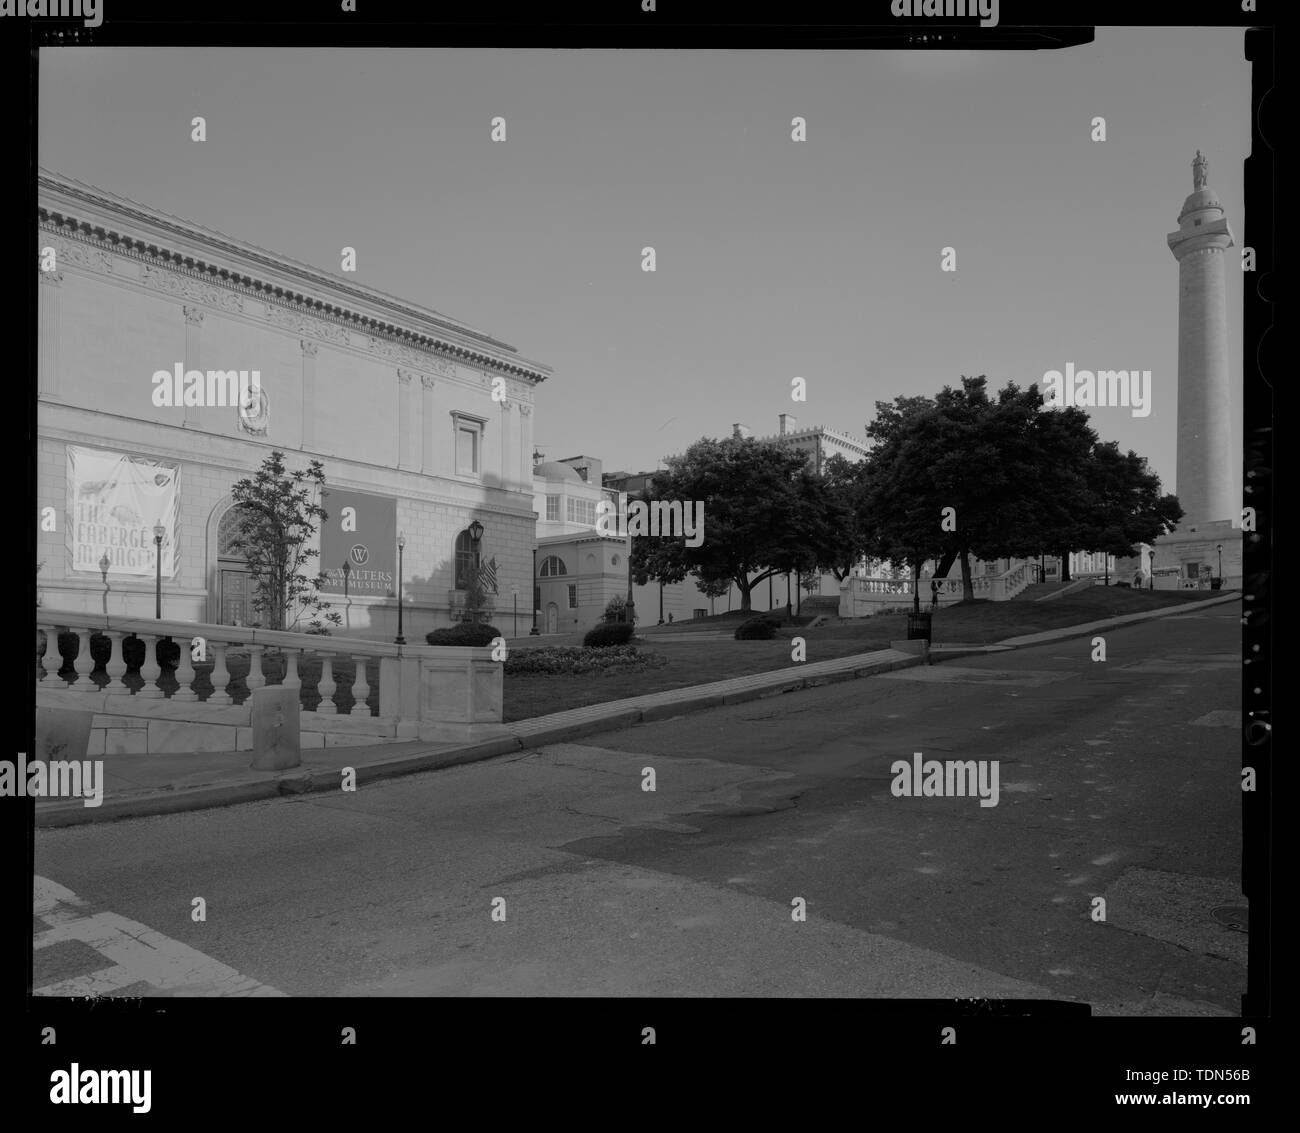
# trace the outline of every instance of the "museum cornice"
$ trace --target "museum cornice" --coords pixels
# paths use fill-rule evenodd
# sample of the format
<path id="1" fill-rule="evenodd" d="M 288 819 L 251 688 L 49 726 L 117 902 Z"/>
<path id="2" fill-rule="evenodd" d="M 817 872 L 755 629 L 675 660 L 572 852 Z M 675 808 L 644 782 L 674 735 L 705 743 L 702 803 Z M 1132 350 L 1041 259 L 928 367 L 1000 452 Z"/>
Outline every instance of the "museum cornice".
<path id="1" fill-rule="evenodd" d="M 161 270 L 264 303 L 345 330 L 360 332 L 427 355 L 436 363 L 459 362 L 487 367 L 537 383 L 552 375 L 550 368 L 520 357 L 502 357 L 502 353 L 515 354 L 515 348 L 469 327 L 456 325 L 434 312 L 419 310 L 388 294 L 345 281 L 293 261 L 67 178 L 41 172 L 37 189 L 43 197 L 64 199 L 38 204 L 39 223 L 47 232 L 75 240 L 103 252 L 120 255 Z M 173 246 L 126 231 L 128 224 L 99 223 L 84 214 L 104 211 L 134 225 L 173 236 Z M 369 314 L 342 303 L 328 302 L 310 293 L 314 289 L 390 313 L 410 325 Z M 215 261 L 219 256 L 250 264 L 266 273 L 258 276 Z M 215 254 L 209 259 L 176 246 L 189 244 L 210 248 Z M 290 284 L 298 279 L 306 285 L 301 291 Z M 290 277 L 283 283 L 274 282 L 273 275 Z M 328 341 L 339 332 L 320 335 Z"/>

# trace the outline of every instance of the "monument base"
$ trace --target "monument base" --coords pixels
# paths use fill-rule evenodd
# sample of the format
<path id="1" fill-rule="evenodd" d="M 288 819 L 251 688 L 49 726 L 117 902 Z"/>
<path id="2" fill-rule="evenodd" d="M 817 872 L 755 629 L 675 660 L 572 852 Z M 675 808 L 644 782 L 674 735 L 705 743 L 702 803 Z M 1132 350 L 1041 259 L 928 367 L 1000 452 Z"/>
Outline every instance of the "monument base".
<path id="1" fill-rule="evenodd" d="M 1242 588 L 1243 532 L 1230 520 L 1196 522 L 1157 539 L 1154 545 L 1154 580 L 1156 589 L 1211 589 L 1211 579 L 1219 576 L 1221 563 L 1223 590 L 1238 590 Z"/>

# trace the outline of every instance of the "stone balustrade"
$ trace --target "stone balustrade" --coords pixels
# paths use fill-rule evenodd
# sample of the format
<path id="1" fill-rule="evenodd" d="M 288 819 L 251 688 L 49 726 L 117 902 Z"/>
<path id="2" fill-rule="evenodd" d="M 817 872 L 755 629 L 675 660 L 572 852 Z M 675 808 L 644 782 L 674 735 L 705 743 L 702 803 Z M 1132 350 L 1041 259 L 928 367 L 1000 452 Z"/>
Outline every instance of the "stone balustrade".
<path id="1" fill-rule="evenodd" d="M 840 583 L 841 595 L 839 613 L 840 617 L 861 617 L 902 606 L 911 607 L 913 592 L 913 584 L 911 578 L 851 577 Z M 983 574 L 974 576 L 971 581 L 974 598 L 1002 601 L 1014 598 L 1033 582 L 1029 564 L 1026 560 L 997 575 Z M 960 576 L 938 579 L 938 605 L 943 607 L 963 600 L 963 585 Z M 919 583 L 921 609 L 932 608 L 931 580 L 922 578 Z"/>
<path id="2" fill-rule="evenodd" d="M 90 619 L 86 614 L 38 608 L 37 703 L 94 711 L 91 754 L 118 751 L 153 752 L 249 750 L 252 746 L 251 693 L 270 684 L 297 689 L 301 708 L 300 729 L 304 748 L 402 740 L 461 741 L 494 732 L 502 719 L 502 667 L 489 648 L 433 647 L 199 623 L 120 617 Z M 89 640 L 95 633 L 107 636 L 111 648 L 99 682 Z M 60 632 L 77 636 L 77 653 L 64 677 L 57 640 Z M 143 662 L 128 684 L 125 642 L 134 636 L 142 644 Z M 180 652 L 175 669 L 164 672 L 157 649 L 169 637 Z M 233 679 L 230 664 L 237 657 L 242 676 Z M 309 669 L 314 678 L 305 685 L 302 674 Z"/>

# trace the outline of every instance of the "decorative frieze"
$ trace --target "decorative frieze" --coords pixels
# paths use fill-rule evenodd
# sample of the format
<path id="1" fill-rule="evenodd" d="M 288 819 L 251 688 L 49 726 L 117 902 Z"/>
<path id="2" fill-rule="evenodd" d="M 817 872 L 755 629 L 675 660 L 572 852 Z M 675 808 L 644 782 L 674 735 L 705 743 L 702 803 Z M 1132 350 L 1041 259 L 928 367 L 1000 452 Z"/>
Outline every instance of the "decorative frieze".
<path id="1" fill-rule="evenodd" d="M 198 326 L 202 324 L 204 316 L 204 312 L 202 308 L 188 305 L 183 306 L 183 312 L 186 323 L 190 325 Z"/>
<path id="2" fill-rule="evenodd" d="M 401 363 L 413 369 L 429 371 L 440 376 L 453 378 L 457 376 L 456 365 L 449 360 L 373 335 L 367 335 L 365 339 L 365 349 L 378 356 L 392 361 Z"/>
<path id="3" fill-rule="evenodd" d="M 112 257 L 106 250 L 92 247 L 78 242 L 59 240 L 56 245 L 56 257 L 60 262 L 72 264 L 100 274 L 112 274 Z"/>
<path id="4" fill-rule="evenodd" d="M 154 290 L 192 300 L 205 306 L 233 313 L 243 313 L 243 299 L 238 293 L 196 278 L 193 278 L 147 263 L 142 266 L 140 279 L 144 285 Z"/>
<path id="5" fill-rule="evenodd" d="M 329 322 L 311 317 L 296 311 L 287 310 L 268 301 L 264 307 L 267 320 L 277 326 L 304 335 L 345 346 L 352 345 L 351 337 L 343 328 Z"/>

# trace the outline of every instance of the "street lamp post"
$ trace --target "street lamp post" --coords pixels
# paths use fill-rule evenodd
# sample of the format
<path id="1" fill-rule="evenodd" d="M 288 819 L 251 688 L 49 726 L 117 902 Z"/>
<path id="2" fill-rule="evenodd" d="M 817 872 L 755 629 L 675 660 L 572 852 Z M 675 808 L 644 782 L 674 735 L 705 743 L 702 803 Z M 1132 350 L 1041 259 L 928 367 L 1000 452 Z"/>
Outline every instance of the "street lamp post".
<path id="1" fill-rule="evenodd" d="M 345 603 L 346 626 L 350 629 L 350 606 L 349 583 L 351 569 L 351 564 L 349 559 L 345 559 L 342 565 Z"/>
<path id="2" fill-rule="evenodd" d="M 479 608 L 481 599 L 480 580 L 479 572 L 481 565 L 481 542 L 485 527 L 476 519 L 470 525 L 468 529 L 471 539 L 473 576 L 470 585 L 470 591 L 474 601 L 472 612 L 472 624 L 477 624 L 479 620 Z"/>
<path id="3" fill-rule="evenodd" d="M 1223 577 L 1222 570 L 1222 556 L 1223 544 L 1217 544 L 1216 549 L 1218 553 L 1218 574 L 1221 583 Z"/>
<path id="4" fill-rule="evenodd" d="M 106 625 L 108 620 L 107 600 L 109 589 L 107 578 L 111 563 L 105 550 L 98 563 L 104 584 L 103 607 L 105 621 Z"/>
<path id="5" fill-rule="evenodd" d="M 161 550 L 165 529 L 161 524 L 154 524 L 153 533 L 156 550 L 156 609 L 155 616 L 157 620 L 161 620 Z"/>
<path id="6" fill-rule="evenodd" d="M 663 609 L 664 589 L 664 584 L 662 578 L 659 581 L 659 617 L 658 624 L 660 625 L 664 624 L 664 613 Z"/>
<path id="7" fill-rule="evenodd" d="M 397 545 L 399 558 L 398 587 L 398 630 L 395 643 L 401 645 L 406 645 L 403 630 L 403 591 L 404 569 L 404 552 L 405 540 L 404 533 L 399 532 L 397 539 Z"/>
<path id="8" fill-rule="evenodd" d="M 533 570 L 532 593 L 532 604 L 533 608 L 532 623 L 530 631 L 530 636 L 539 635 L 539 629 L 537 621 L 539 596 L 537 584 L 536 549 L 534 546 L 532 553 Z"/>
<path id="9" fill-rule="evenodd" d="M 628 540 L 627 560 L 628 566 L 627 597 L 624 615 L 628 623 L 635 625 L 635 607 L 633 586 L 632 537 L 629 533 Z"/>
<path id="10" fill-rule="evenodd" d="M 512 591 L 514 611 L 513 614 L 514 625 L 513 630 L 513 636 L 517 638 L 518 598 L 518 586 L 512 584 Z"/>

